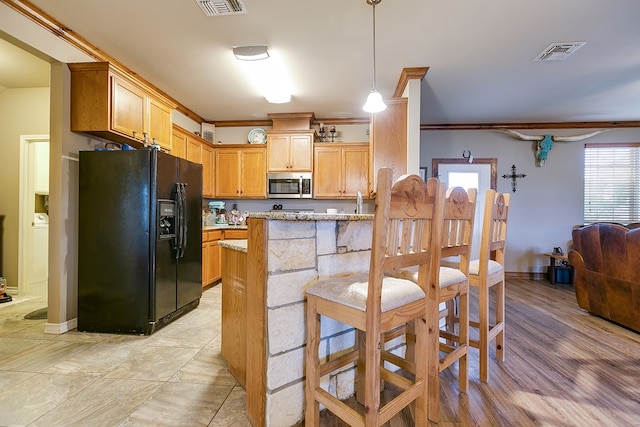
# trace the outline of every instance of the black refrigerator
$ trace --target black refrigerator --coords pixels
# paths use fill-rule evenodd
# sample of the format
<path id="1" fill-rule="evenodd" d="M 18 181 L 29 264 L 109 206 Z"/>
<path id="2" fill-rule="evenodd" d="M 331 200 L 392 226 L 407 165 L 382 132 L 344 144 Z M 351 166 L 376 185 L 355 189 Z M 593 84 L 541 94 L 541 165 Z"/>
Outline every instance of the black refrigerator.
<path id="1" fill-rule="evenodd" d="M 202 166 L 152 149 L 123 151 L 80 151 L 79 156 L 78 304 L 77 327 L 79 331 L 111 333 L 149 334 L 184 313 L 198 306 L 202 291 L 201 209 L 202 203 Z"/>

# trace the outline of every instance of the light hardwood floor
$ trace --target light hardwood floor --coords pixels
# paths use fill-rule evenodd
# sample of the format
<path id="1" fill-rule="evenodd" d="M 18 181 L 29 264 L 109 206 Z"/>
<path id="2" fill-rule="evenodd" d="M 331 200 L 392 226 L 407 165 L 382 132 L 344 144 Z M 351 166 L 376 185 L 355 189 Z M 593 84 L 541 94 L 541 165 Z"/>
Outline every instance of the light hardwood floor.
<path id="1" fill-rule="evenodd" d="M 23 315 L 43 306 L 37 299 L 0 306 L 0 426 L 248 426 L 244 411 L 244 392 L 226 371 L 226 364 L 220 353 L 220 285 L 204 292 L 201 306 L 149 337 L 81 333 L 74 331 L 59 336 L 43 334 L 45 320 L 24 320 Z M 458 394 L 455 368 L 442 373 L 440 426 L 640 426 L 640 335 L 588 314 L 577 307 L 573 291 L 565 286 L 552 287 L 548 282 L 511 279 L 507 281 L 507 350 L 505 363 L 491 362 L 489 384 L 478 381 L 477 350 L 471 349 L 469 392 Z M 409 414 L 403 414 L 390 422 L 389 426 L 412 426 Z M 343 424 L 329 416 L 323 416 L 323 426 L 339 426 Z"/>

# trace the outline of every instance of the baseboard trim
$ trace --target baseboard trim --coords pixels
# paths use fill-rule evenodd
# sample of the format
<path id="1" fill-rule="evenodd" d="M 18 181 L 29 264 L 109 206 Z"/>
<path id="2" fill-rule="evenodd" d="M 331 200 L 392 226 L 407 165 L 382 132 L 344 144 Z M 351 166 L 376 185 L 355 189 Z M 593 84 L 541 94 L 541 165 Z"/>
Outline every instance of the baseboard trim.
<path id="1" fill-rule="evenodd" d="M 505 272 L 505 279 L 524 279 L 537 281 L 540 280 L 547 280 L 547 276 L 546 273 L 522 272 Z"/>
<path id="2" fill-rule="evenodd" d="M 68 321 L 61 323 L 46 323 L 44 332 L 48 334 L 55 334 L 57 335 L 65 333 L 69 331 L 77 328 L 77 317 Z"/>

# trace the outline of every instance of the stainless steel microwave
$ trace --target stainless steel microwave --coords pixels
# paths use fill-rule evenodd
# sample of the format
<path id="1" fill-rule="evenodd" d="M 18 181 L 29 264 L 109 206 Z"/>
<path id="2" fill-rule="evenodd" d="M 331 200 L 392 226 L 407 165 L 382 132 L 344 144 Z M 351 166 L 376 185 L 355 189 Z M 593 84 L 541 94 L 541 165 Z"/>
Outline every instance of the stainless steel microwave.
<path id="1" fill-rule="evenodd" d="M 267 173 L 267 190 L 268 198 L 312 198 L 312 172 L 288 172 L 284 173 Z"/>

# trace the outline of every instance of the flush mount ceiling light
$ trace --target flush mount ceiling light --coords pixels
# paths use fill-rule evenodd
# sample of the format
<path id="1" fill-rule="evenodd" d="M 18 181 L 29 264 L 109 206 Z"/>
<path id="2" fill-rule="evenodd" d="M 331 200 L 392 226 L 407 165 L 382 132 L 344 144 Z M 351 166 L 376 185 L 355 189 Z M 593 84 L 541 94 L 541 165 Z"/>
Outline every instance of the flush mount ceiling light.
<path id="1" fill-rule="evenodd" d="M 383 100 L 382 95 L 377 91 L 376 84 L 376 42 L 375 19 L 375 6 L 383 0 L 366 0 L 366 3 L 372 6 L 373 12 L 372 14 L 373 18 L 373 90 L 369 94 L 363 109 L 365 112 L 374 113 L 380 112 L 386 110 L 386 105 Z"/>
<path id="2" fill-rule="evenodd" d="M 291 101 L 291 82 L 288 72 L 276 50 L 270 53 L 268 48 L 265 44 L 264 46 L 252 46 L 234 47 L 233 52 L 238 61 L 241 70 L 256 92 L 262 94 L 269 103 L 286 103 Z"/>
<path id="3" fill-rule="evenodd" d="M 261 60 L 269 58 L 268 46 L 264 45 L 258 45 L 256 46 L 241 46 L 233 47 L 233 52 L 235 56 L 238 60 L 249 61 Z"/>

